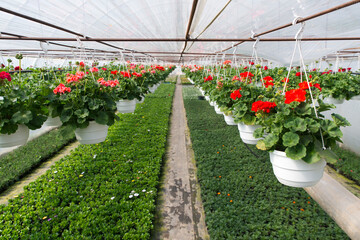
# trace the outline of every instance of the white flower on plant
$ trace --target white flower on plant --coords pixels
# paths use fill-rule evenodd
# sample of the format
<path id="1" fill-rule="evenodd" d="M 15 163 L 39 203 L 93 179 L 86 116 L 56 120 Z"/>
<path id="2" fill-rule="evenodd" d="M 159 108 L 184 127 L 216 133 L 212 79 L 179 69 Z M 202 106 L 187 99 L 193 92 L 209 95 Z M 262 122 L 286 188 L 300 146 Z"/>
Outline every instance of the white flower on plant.
<path id="1" fill-rule="evenodd" d="M 55 175 L 58 171 L 54 171 Z"/>
<path id="2" fill-rule="evenodd" d="M 133 191 L 132 189 L 131 194 L 135 193 L 134 189 Z"/>
<path id="3" fill-rule="evenodd" d="M 143 188 L 142 192 L 146 192 L 145 188 L 144 190 Z"/>
<path id="4" fill-rule="evenodd" d="M 133 198 L 133 195 L 129 195 L 129 198 Z"/>
<path id="5" fill-rule="evenodd" d="M 82 174 L 86 173 L 84 172 L 80 173 Z"/>
<path id="6" fill-rule="evenodd" d="M 111 201 L 112 200 L 116 197 L 111 197 Z"/>
<path id="7" fill-rule="evenodd" d="M 0 96 L 0 101 L 4 100 L 4 97 L 2 96 Z"/>
<path id="8" fill-rule="evenodd" d="M 140 195 L 137 193 L 135 193 L 134 196 L 137 197 Z"/>
<path id="9" fill-rule="evenodd" d="M 95 159 L 97 155 L 96 154 L 92 157 Z"/>

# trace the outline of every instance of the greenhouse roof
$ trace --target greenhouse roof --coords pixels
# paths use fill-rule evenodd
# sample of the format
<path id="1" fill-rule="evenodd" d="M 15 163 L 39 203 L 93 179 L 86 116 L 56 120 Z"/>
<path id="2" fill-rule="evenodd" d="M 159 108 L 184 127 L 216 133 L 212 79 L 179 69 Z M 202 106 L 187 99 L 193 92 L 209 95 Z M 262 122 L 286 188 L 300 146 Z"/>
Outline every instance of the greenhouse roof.
<path id="1" fill-rule="evenodd" d="M 303 25 L 302 49 L 305 60 L 309 62 L 331 54 L 359 55 L 360 31 L 360 0 L 351 1 L 337 0 L 280 0 L 276 1 L 250 0 L 126 0 L 119 1 L 111 0 L 54 0 L 50 1 L 40 0 L 2 0 L 0 4 L 0 19 L 1 45 L 0 49 L 2 54 L 22 53 L 26 55 L 38 56 L 45 55 L 56 58 L 63 58 L 79 54 L 89 54 L 96 58 L 111 58 L 124 54 L 133 58 L 146 58 L 154 57 L 160 60 L 172 62 L 183 62 L 195 61 L 213 56 L 225 57 L 222 54 L 235 54 L 239 57 L 252 56 L 254 41 L 258 39 L 257 48 L 257 56 L 284 64 L 289 64 L 294 46 L 294 37 Z M 295 56 L 295 62 L 299 60 Z"/>

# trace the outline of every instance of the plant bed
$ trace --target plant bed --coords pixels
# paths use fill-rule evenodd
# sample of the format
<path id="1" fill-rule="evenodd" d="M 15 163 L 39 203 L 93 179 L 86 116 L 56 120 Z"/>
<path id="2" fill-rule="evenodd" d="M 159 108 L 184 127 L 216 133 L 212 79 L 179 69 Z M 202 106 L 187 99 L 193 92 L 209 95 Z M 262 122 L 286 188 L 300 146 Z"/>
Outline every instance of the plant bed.
<path id="1" fill-rule="evenodd" d="M 60 129 L 56 129 L 41 136 L 29 142 L 25 145 L 20 147 L 12 152 L 0 157 L 0 193 L 6 189 L 15 182 L 45 161 L 51 157 L 71 142 L 75 140 L 75 134 L 70 130 L 69 132 L 69 127 L 61 127 Z"/>
<path id="2" fill-rule="evenodd" d="M 134 114 L 128 114 L 120 115 L 120 120 L 110 127 L 108 136 L 104 143 L 89 145 L 81 145 L 70 154 L 58 162 L 45 174 L 25 188 L 25 192 L 9 202 L 8 206 L 0 205 L 0 237 L 5 238 L 53 239 L 57 238 L 88 239 L 149 239 L 153 221 L 158 182 L 167 139 L 169 118 L 171 111 L 172 99 L 175 85 L 161 85 L 159 89 L 160 97 L 156 98 L 157 92 L 145 100 L 144 104 L 138 105 Z M 166 93 L 167 97 L 160 95 Z"/>
<path id="3" fill-rule="evenodd" d="M 273 173 L 268 153 L 259 150 L 252 146 L 248 147 L 260 157 L 254 157 L 241 141 L 238 134 L 236 126 L 227 126 L 222 117 L 216 114 L 206 102 L 192 99 L 185 98 L 184 100 L 190 132 L 198 170 L 197 174 L 199 179 L 206 218 L 206 222 L 211 239 L 348 239 L 347 235 L 339 227 L 303 189 L 291 188 L 280 184 Z M 184 92 L 189 89 L 185 88 Z"/>

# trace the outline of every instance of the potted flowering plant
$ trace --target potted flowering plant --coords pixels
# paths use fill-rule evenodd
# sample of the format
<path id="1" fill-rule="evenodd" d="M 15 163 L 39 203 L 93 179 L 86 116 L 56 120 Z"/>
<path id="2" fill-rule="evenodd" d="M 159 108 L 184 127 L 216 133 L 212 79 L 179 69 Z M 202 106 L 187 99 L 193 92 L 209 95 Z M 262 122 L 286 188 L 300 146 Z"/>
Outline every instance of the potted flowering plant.
<path id="1" fill-rule="evenodd" d="M 265 132 L 269 133 L 263 140 L 259 140 L 256 147 L 270 152 L 270 159 L 273 165 L 274 172 L 278 180 L 283 184 L 294 187 L 306 187 L 315 185 L 321 179 L 326 162 L 324 161 L 333 162 L 338 158 L 331 152 L 330 148 L 336 144 L 336 142 L 341 142 L 342 133 L 340 127 L 349 125 L 348 121 L 339 115 L 335 114 L 332 115 L 333 120 L 325 119 L 321 112 L 328 110 L 334 107 L 319 100 L 317 105 L 313 105 L 313 99 L 317 99 L 321 90 L 320 86 L 306 81 L 298 84 L 298 88 L 286 91 L 284 95 L 278 94 L 273 98 L 269 100 L 275 104 L 273 109 L 269 111 L 261 107 L 256 107 L 257 101 L 253 105 L 257 120 L 262 127 L 255 130 L 254 137 L 261 137 Z"/>
<path id="2" fill-rule="evenodd" d="M 25 144 L 29 135 L 29 129 L 34 130 L 40 128 L 46 119 L 46 109 L 42 104 L 42 99 L 41 90 L 35 85 L 25 79 L 21 79 L 18 74 L 12 77 L 6 72 L 0 72 L 0 147 L 11 147 Z"/>
<path id="3" fill-rule="evenodd" d="M 115 120 L 120 118 L 115 114 L 116 110 L 116 106 L 113 94 L 111 92 L 111 88 L 115 87 L 117 83 L 113 83 L 112 80 L 106 81 L 102 79 L 96 80 L 93 74 L 86 74 L 83 72 L 76 72 L 76 74 L 68 74 L 65 82 L 59 84 L 53 91 L 54 97 L 57 104 L 56 109 L 59 113 L 60 119 L 65 126 L 71 126 L 75 131 L 76 136 L 79 142 L 83 144 L 89 144 L 98 143 L 104 141 L 107 135 L 108 126 L 113 125 Z"/>
<path id="4" fill-rule="evenodd" d="M 340 72 L 332 74 L 329 72 L 324 72 L 320 77 L 319 81 L 323 89 L 322 94 L 323 100 L 325 97 L 327 102 L 330 103 L 340 104 L 344 102 L 344 100 L 349 100 L 354 97 L 360 95 L 360 81 L 358 77 L 354 76 L 349 72 Z"/>

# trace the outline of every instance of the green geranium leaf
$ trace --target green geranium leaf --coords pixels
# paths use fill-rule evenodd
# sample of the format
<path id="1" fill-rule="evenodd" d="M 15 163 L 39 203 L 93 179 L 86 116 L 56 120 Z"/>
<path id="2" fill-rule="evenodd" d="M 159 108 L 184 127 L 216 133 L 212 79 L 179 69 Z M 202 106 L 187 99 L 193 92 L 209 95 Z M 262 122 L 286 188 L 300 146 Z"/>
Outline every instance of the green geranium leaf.
<path id="1" fill-rule="evenodd" d="M 63 111 L 62 112 L 60 116 L 60 120 L 64 123 L 69 121 L 73 114 L 73 110 L 71 109 L 66 109 Z"/>
<path id="2" fill-rule="evenodd" d="M 253 135 L 255 138 L 259 138 L 263 137 L 264 131 L 265 128 L 263 127 L 259 127 L 261 128 L 257 128 L 254 132 Z"/>
<path id="3" fill-rule="evenodd" d="M 284 134 L 282 138 L 283 141 L 283 145 L 287 147 L 291 147 L 297 145 L 299 143 L 299 139 L 300 139 L 299 135 L 293 132 L 288 132 Z"/>
<path id="4" fill-rule="evenodd" d="M 323 158 L 328 162 L 332 164 L 336 163 L 339 158 L 336 154 L 329 149 L 323 150 L 321 149 L 319 152 L 319 153 L 321 157 L 322 158 Z"/>
<path id="5" fill-rule="evenodd" d="M 20 124 L 24 124 L 29 122 L 32 118 L 33 116 L 31 112 L 32 111 L 28 111 L 22 110 L 24 111 L 19 111 L 14 114 L 12 118 L 12 122 Z"/>
<path id="6" fill-rule="evenodd" d="M 264 140 L 259 140 L 257 143 L 256 147 L 261 150 L 267 150 L 267 148 L 266 148 Z"/>
<path id="7" fill-rule="evenodd" d="M 249 125 L 254 125 L 256 121 L 256 117 L 249 114 L 246 114 L 241 120 L 244 124 Z"/>
<path id="8" fill-rule="evenodd" d="M 285 152 L 287 157 L 288 157 L 294 160 L 298 160 L 301 159 L 306 156 L 306 147 L 304 145 L 300 144 L 297 145 L 292 147 L 290 147 L 286 148 Z"/>
<path id="9" fill-rule="evenodd" d="M 337 126 L 351 126 L 350 122 L 348 121 L 347 120 L 347 119 L 338 114 L 332 113 L 331 115 L 334 121 Z"/>
<path id="10" fill-rule="evenodd" d="M 310 143 L 313 142 L 313 137 L 310 135 L 301 135 L 300 139 L 300 143 L 301 143 L 305 146 L 306 146 Z"/>
<path id="11" fill-rule="evenodd" d="M 75 115 L 76 115 L 80 118 L 86 118 L 89 114 L 89 113 L 88 109 L 84 109 L 86 108 L 82 109 L 79 109 L 75 111 Z"/>
<path id="12" fill-rule="evenodd" d="M 315 144 L 309 144 L 307 147 L 306 156 L 301 159 L 310 164 L 318 162 L 321 158 L 321 157 L 319 153 L 315 147 Z"/>
<path id="13" fill-rule="evenodd" d="M 278 136 L 272 133 L 271 133 L 265 137 L 264 140 L 265 145 L 267 149 L 269 149 L 273 146 L 278 142 L 279 138 Z"/>
<path id="14" fill-rule="evenodd" d="M 298 131 L 302 132 L 306 131 L 307 128 L 305 120 L 299 117 L 296 117 L 295 119 L 285 122 L 284 126 L 289 129 L 295 132 Z"/>
<path id="15" fill-rule="evenodd" d="M 25 125 L 27 125 L 29 129 L 33 130 L 41 128 L 41 127 L 45 121 L 46 121 L 47 117 L 43 115 L 39 115 L 35 117 L 30 121 L 28 121 L 30 122 Z"/>
<path id="16" fill-rule="evenodd" d="M 306 120 L 305 120 L 307 124 L 308 129 L 313 133 L 315 133 L 319 131 L 320 125 L 316 120 L 310 118 L 306 118 Z"/>
<path id="17" fill-rule="evenodd" d="M 331 121 L 327 119 L 326 118 L 323 122 L 322 126 L 323 130 L 329 134 L 332 137 L 337 138 L 335 137 L 341 138 L 343 135 L 340 129 L 335 123 L 336 122 Z"/>
<path id="18" fill-rule="evenodd" d="M 95 120 L 96 122 L 103 125 L 107 125 L 108 121 L 109 121 L 109 117 L 107 113 L 103 111 L 101 111 L 97 113 Z"/>

